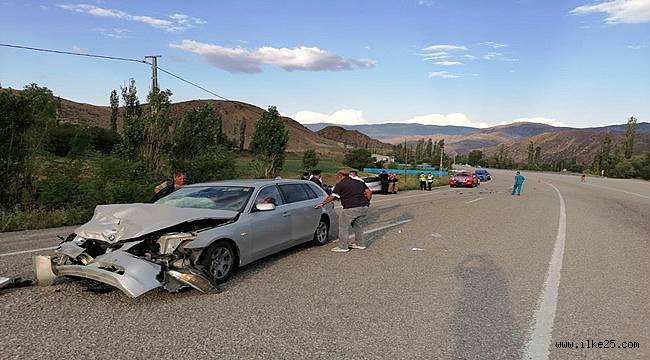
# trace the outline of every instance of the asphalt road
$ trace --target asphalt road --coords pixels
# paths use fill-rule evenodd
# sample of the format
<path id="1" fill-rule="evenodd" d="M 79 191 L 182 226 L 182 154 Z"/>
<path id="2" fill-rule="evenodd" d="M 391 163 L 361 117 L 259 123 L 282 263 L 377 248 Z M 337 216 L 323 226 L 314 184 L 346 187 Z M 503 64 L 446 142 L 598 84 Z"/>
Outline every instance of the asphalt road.
<path id="1" fill-rule="evenodd" d="M 329 251 L 333 244 L 321 247 L 300 246 L 242 268 L 216 295 L 206 295 L 193 291 L 173 295 L 159 290 L 133 300 L 118 291 L 105 294 L 87 292 L 83 282 L 71 282 L 49 287 L 29 287 L 0 292 L 0 359 L 25 358 L 229 358 L 380 359 L 650 359 L 650 287 L 650 182 L 590 178 L 582 184 L 577 176 L 527 173 L 522 196 L 509 195 L 514 173 L 494 170 L 494 180 L 474 189 L 438 188 L 431 192 L 407 192 L 394 196 L 376 196 L 369 216 L 371 235 L 372 245 L 366 250 L 342 254 Z M 31 256 L 49 251 L 23 252 L 57 245 L 56 234 L 67 235 L 68 229 L 0 234 L 0 276 L 30 276 Z M 593 349 L 591 341 L 615 340 L 615 349 Z M 554 343 L 568 341 L 585 349 L 557 349 Z M 639 342 L 639 349 L 617 348 L 624 341 Z M 386 228 L 405 219 L 412 221 Z"/>

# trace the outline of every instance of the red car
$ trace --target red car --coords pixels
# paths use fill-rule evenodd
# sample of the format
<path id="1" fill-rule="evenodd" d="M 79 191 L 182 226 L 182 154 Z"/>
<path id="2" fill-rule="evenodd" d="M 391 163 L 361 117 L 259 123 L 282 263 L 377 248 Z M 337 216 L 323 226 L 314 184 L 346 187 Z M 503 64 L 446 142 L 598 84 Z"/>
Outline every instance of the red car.
<path id="1" fill-rule="evenodd" d="M 449 183 L 450 187 L 474 187 L 478 186 L 480 182 L 478 178 L 475 174 L 467 172 L 459 172 L 449 179 Z"/>

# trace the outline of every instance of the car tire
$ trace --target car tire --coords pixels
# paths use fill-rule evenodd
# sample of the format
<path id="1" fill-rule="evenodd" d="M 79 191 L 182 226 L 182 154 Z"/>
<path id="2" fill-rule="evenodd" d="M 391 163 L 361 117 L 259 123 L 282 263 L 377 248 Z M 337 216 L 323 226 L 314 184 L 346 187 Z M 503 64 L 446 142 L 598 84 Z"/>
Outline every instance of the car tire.
<path id="1" fill-rule="evenodd" d="M 320 219 L 317 227 L 314 234 L 312 243 L 316 246 L 322 246 L 328 243 L 329 237 L 329 228 L 330 224 L 324 216 L 320 218 Z"/>
<path id="2" fill-rule="evenodd" d="M 237 267 L 238 260 L 236 251 L 233 245 L 227 241 L 221 240 L 212 244 L 207 251 L 207 255 L 204 260 L 205 261 L 206 273 L 218 284 L 224 283 L 230 278 Z"/>

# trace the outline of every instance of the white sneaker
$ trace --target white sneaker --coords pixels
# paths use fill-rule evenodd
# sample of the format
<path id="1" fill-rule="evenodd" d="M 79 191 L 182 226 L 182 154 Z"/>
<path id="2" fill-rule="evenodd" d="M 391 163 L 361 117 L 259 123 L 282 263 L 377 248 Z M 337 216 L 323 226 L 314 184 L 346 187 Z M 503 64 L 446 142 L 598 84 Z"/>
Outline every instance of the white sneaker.
<path id="1" fill-rule="evenodd" d="M 350 247 L 351 248 L 353 249 L 364 250 L 366 249 L 366 246 L 362 246 L 355 244 L 351 244 Z"/>
<path id="2" fill-rule="evenodd" d="M 331 251 L 336 252 L 348 252 L 351 250 L 348 248 L 344 249 L 337 246 L 337 247 L 331 249 Z"/>

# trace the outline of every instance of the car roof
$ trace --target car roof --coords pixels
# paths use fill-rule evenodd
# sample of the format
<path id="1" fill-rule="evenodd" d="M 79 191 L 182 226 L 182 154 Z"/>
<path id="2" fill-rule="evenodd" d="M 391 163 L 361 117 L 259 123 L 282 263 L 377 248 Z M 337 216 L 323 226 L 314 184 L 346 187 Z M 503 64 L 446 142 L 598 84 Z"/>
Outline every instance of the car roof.
<path id="1" fill-rule="evenodd" d="M 303 180 L 287 179 L 239 179 L 235 180 L 229 180 L 214 182 L 201 183 L 186 185 L 190 187 L 209 186 L 217 186 L 258 187 L 265 185 L 276 184 L 280 185 L 283 184 L 310 183 L 310 181 Z"/>

